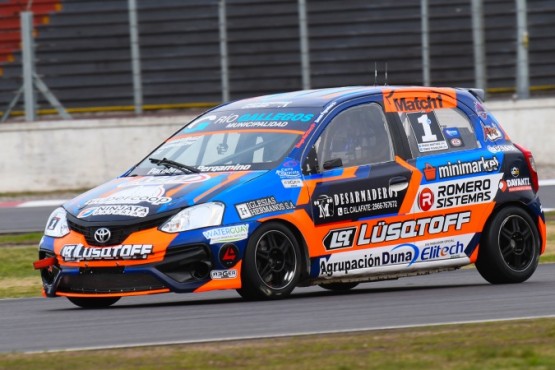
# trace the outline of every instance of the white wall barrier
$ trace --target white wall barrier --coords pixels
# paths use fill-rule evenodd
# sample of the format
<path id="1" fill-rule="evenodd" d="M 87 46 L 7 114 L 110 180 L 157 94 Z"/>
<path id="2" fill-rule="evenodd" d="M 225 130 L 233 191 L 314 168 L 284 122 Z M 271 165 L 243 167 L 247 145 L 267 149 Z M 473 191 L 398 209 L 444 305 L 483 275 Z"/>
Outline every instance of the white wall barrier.
<path id="1" fill-rule="evenodd" d="M 0 167 L 0 193 L 13 192 L 36 192 L 91 188 L 119 175 L 138 162 L 165 139 L 191 120 L 195 116 L 170 116 L 168 117 L 156 117 L 105 119 L 4 124 L 0 124 L 0 146 L 1 150 Z"/>
<path id="2" fill-rule="evenodd" d="M 145 156 L 166 138 L 195 117 L 190 115 L 179 116 L 105 119 L 4 124 L 0 125 L 0 193 L 21 192 L 35 192 L 91 188 L 121 174 Z M 500 101 L 486 103 L 487 107 L 492 111 L 512 139 L 533 151 L 538 166 L 555 166 L 555 145 L 553 141 L 555 130 L 555 98 L 548 98 L 520 101 Z"/>

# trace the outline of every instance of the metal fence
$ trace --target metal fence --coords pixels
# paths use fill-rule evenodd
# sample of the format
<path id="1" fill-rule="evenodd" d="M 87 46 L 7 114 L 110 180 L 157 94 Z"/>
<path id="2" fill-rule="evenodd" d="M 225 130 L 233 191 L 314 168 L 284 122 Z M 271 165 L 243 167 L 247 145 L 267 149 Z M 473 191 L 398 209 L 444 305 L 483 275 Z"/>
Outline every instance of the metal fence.
<path id="1" fill-rule="evenodd" d="M 490 95 L 519 93 L 520 97 L 555 90 L 555 42 L 552 36 L 555 22 L 555 2 L 551 0 L 327 0 L 111 0 L 35 0 L 29 9 L 56 3 L 61 5 L 47 12 L 48 22 L 37 22 L 36 15 L 45 16 L 35 11 L 36 72 L 39 77 L 70 113 L 106 111 L 136 111 L 171 108 L 204 107 L 231 99 L 301 89 L 343 85 L 394 84 L 418 85 L 422 84 L 486 88 Z M 19 31 L 7 20 L 19 16 L 17 6 L 21 0 L 0 0 L 0 111 L 9 105 L 23 84 L 21 53 L 15 49 L 12 58 L 2 61 L 2 47 L 7 34 Z M 53 113 L 50 102 L 40 93 L 36 104 L 40 113 Z M 22 100 L 13 106 L 16 113 L 24 111 Z M 379 71 L 378 78 L 374 74 L 375 66 Z"/>

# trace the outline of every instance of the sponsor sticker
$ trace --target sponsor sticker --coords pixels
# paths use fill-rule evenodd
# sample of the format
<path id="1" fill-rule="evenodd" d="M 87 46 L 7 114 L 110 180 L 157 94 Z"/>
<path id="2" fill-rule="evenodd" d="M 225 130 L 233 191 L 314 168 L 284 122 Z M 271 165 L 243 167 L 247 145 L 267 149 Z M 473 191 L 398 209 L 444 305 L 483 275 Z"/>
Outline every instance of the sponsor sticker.
<path id="1" fill-rule="evenodd" d="M 499 185 L 499 189 L 504 192 L 527 191 L 532 190 L 531 182 L 529 177 L 524 177 L 522 178 L 516 178 L 504 180 L 500 181 Z"/>
<path id="2" fill-rule="evenodd" d="M 172 176 L 145 177 L 134 178 L 130 180 L 118 185 L 118 188 L 124 187 L 143 186 L 149 185 L 150 186 L 169 185 L 182 184 L 197 183 L 206 181 L 212 178 L 208 175 L 199 173 L 200 174 L 192 174 Z"/>
<path id="3" fill-rule="evenodd" d="M 64 261 L 69 262 L 89 261 L 100 260 L 126 260 L 147 259 L 149 255 L 153 252 L 153 245 L 131 244 L 126 244 L 108 247 L 86 247 L 82 244 L 69 244 L 63 246 L 60 254 Z"/>
<path id="4" fill-rule="evenodd" d="M 213 229 L 203 232 L 204 237 L 210 241 L 210 244 L 230 242 L 238 241 L 246 239 L 248 236 L 249 224 L 243 224 L 241 225 L 237 225 L 226 227 Z"/>
<path id="5" fill-rule="evenodd" d="M 300 178 L 298 179 L 282 179 L 281 182 L 284 188 L 299 188 L 303 187 L 304 184 L 302 180 Z"/>
<path id="6" fill-rule="evenodd" d="M 357 243 L 358 246 L 366 245 L 418 237 L 426 235 L 433 235 L 461 230 L 464 225 L 470 222 L 471 216 L 471 212 L 467 211 L 429 217 L 425 217 L 403 221 L 389 223 L 385 220 L 379 221 L 374 225 L 370 227 L 370 223 L 361 223 Z"/>
<path id="7" fill-rule="evenodd" d="M 130 204 L 149 203 L 153 205 L 159 205 L 169 203 L 172 199 L 172 198 L 164 196 L 165 190 L 163 186 L 135 186 L 120 191 L 105 198 L 97 198 L 89 200 L 84 204 L 89 205 L 103 205 L 126 204 Z"/>
<path id="8" fill-rule="evenodd" d="M 433 192 L 428 188 L 424 188 L 420 193 L 418 197 L 418 202 L 419 208 L 423 211 L 427 211 L 431 209 L 433 207 L 435 198 Z"/>
<path id="9" fill-rule="evenodd" d="M 276 169 L 276 173 L 280 178 L 285 179 L 301 178 L 301 173 L 298 169 L 289 167 L 285 167 L 277 170 Z"/>
<path id="10" fill-rule="evenodd" d="M 388 210 L 395 210 L 398 206 L 398 193 L 385 186 L 379 187 L 363 189 L 359 189 L 329 194 L 320 194 L 317 198 L 312 201 L 313 207 L 313 213 L 316 220 L 321 223 L 341 219 L 353 218 L 362 215 L 366 216 L 382 212 Z"/>
<path id="11" fill-rule="evenodd" d="M 456 93 L 455 89 L 447 89 L 436 89 L 430 90 L 426 89 L 394 90 L 384 89 L 383 92 L 384 107 L 386 112 L 428 112 L 436 109 L 449 108 L 454 108 L 457 106 Z"/>
<path id="12" fill-rule="evenodd" d="M 428 185 L 421 189 L 412 211 L 414 212 L 448 208 L 471 204 L 479 204 L 493 201 L 497 193 L 499 182 L 504 174 L 494 174 L 458 180 L 447 181 Z"/>
<path id="13" fill-rule="evenodd" d="M 293 102 L 250 102 L 252 103 L 248 103 L 241 107 L 243 109 L 247 109 L 266 108 L 285 108 L 291 104 Z"/>
<path id="14" fill-rule="evenodd" d="M 436 117 L 433 111 L 428 113 L 411 113 L 407 114 L 409 120 L 416 138 L 419 152 L 428 152 L 448 149 L 448 145 L 443 135 Z"/>
<path id="15" fill-rule="evenodd" d="M 440 179 L 462 176 L 488 172 L 499 171 L 499 161 L 495 156 L 490 158 L 482 157 L 478 160 L 469 161 L 465 162 L 460 160 L 453 162 L 448 161 L 447 164 L 436 167 Z"/>
<path id="16" fill-rule="evenodd" d="M 500 129 L 494 124 L 492 126 L 486 125 L 482 122 L 480 122 L 482 127 L 483 133 L 485 140 L 493 142 L 499 140 L 503 138 L 503 135 Z"/>
<path id="17" fill-rule="evenodd" d="M 252 165 L 247 165 L 236 164 L 232 165 L 212 166 L 205 166 L 201 165 L 196 168 L 199 170 L 205 172 L 215 172 L 236 171 L 246 171 L 250 170 L 251 166 Z"/>
<path id="18" fill-rule="evenodd" d="M 356 231 L 356 227 L 348 227 L 350 228 L 335 229 L 328 232 L 323 241 L 324 246 L 327 250 L 331 250 L 343 248 L 349 248 L 353 246 Z"/>
<path id="19" fill-rule="evenodd" d="M 260 215 L 274 212 L 290 210 L 295 209 L 294 204 L 290 201 L 285 201 L 279 202 L 272 196 L 268 197 L 262 198 L 243 203 L 237 204 L 235 206 L 238 214 L 241 219 L 245 219 Z"/>
<path id="20" fill-rule="evenodd" d="M 218 280 L 233 279 L 237 278 L 238 274 L 238 271 L 234 269 L 229 269 L 231 270 L 212 270 L 210 274 L 212 280 Z"/>
<path id="21" fill-rule="evenodd" d="M 318 276 L 322 277 L 343 276 L 361 274 L 372 272 L 398 271 L 421 263 L 438 262 L 460 258 L 462 264 L 468 263 L 469 259 L 465 252 L 465 248 L 474 234 L 468 234 L 452 239 L 438 239 L 424 242 L 406 243 L 390 246 L 373 248 L 369 250 L 356 250 L 333 254 L 316 259 L 319 269 Z"/>
<path id="22" fill-rule="evenodd" d="M 101 206 L 88 208 L 80 212 L 77 217 L 80 218 L 84 218 L 94 216 L 102 216 L 109 215 L 124 216 L 141 218 L 146 217 L 149 213 L 149 208 L 144 206 L 124 205 L 114 205 L 112 206 Z"/>
<path id="23" fill-rule="evenodd" d="M 497 145 L 488 145 L 487 148 L 491 153 L 508 152 L 518 152 L 519 150 L 511 144 L 501 144 Z"/>
<path id="24" fill-rule="evenodd" d="M 464 143 L 462 139 L 462 137 L 458 128 L 443 128 L 443 133 L 445 137 L 449 142 L 449 144 L 453 147 L 460 147 L 464 145 Z"/>

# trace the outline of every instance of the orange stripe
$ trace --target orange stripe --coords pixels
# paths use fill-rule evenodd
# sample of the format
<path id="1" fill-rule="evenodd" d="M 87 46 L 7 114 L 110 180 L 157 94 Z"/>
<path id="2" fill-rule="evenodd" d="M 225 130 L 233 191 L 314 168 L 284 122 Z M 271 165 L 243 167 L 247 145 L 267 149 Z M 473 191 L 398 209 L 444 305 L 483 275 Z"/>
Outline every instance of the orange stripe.
<path id="1" fill-rule="evenodd" d="M 411 209 L 420 185 L 422 178 L 422 174 L 417 168 L 412 166 L 398 156 L 396 156 L 396 162 L 407 169 L 412 172 L 411 180 L 402 205 L 401 206 L 399 211 L 399 215 L 409 213 Z"/>
<path id="2" fill-rule="evenodd" d="M 96 298 L 111 297 L 137 296 L 142 295 L 159 294 L 164 293 L 168 293 L 171 291 L 167 288 L 163 288 L 165 289 L 161 289 L 146 291 L 129 292 L 123 293 L 110 293 L 90 294 L 70 293 L 60 292 L 56 292 L 56 296 L 73 297 Z"/>
<path id="3" fill-rule="evenodd" d="M 540 254 L 542 254 L 545 252 L 546 248 L 546 238 L 547 240 L 546 234 L 547 230 L 546 229 L 546 225 L 544 221 L 543 221 L 541 217 L 538 217 L 538 225 L 540 233 L 541 241 L 541 250 Z"/>
<path id="4" fill-rule="evenodd" d="M 475 263 L 477 260 L 478 256 L 479 252 L 478 254 L 480 248 L 480 244 L 478 244 L 474 250 L 469 258 L 471 263 Z"/>
<path id="5" fill-rule="evenodd" d="M 196 203 L 201 199 L 206 196 L 229 184 L 239 178 L 245 175 L 245 174 L 244 170 L 243 172 L 234 173 L 228 176 L 228 178 L 223 182 L 211 188 L 205 192 L 194 198 L 194 203 Z"/>

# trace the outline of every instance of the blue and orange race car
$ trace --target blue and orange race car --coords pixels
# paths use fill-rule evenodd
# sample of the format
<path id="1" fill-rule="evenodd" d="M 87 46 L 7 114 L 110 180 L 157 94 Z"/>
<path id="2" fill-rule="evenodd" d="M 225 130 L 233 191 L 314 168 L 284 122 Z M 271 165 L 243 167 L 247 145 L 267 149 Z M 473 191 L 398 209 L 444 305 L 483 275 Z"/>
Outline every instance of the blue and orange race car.
<path id="1" fill-rule="evenodd" d="M 490 283 L 518 283 L 527 280 L 535 271 L 546 244 L 546 227 L 538 195 L 538 177 L 531 152 L 512 142 L 496 120 L 484 107 L 479 90 L 466 89 L 376 86 L 372 87 L 349 87 L 303 91 L 247 99 L 219 106 L 189 123 L 122 176 L 81 195 L 54 211 L 47 222 L 35 268 L 41 271 L 45 296 L 64 296 L 80 307 L 105 307 L 126 296 L 171 292 L 199 292 L 234 288 L 246 299 L 284 298 L 297 286 L 318 285 L 331 290 L 347 290 L 360 283 L 451 270 L 475 263 L 480 274 Z"/>

